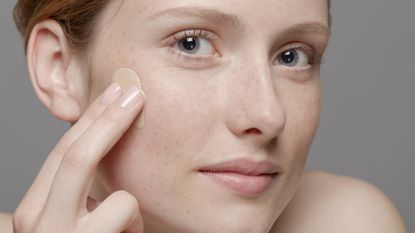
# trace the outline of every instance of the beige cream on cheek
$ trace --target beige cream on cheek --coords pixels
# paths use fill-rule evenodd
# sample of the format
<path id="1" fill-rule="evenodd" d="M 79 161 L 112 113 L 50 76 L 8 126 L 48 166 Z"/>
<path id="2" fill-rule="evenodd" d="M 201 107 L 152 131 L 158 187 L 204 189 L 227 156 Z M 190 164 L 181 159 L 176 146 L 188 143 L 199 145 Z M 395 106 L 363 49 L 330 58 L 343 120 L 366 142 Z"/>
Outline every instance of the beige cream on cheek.
<path id="1" fill-rule="evenodd" d="M 119 84 L 123 92 L 125 92 L 129 87 L 134 86 L 138 88 L 144 98 L 145 98 L 145 95 L 143 91 L 141 86 L 141 82 L 138 76 L 134 71 L 134 70 L 127 68 L 121 68 L 117 70 L 116 70 L 112 78 L 112 83 L 115 83 L 114 82 Z M 133 124 L 136 128 L 141 129 L 145 127 L 144 106 L 139 115 Z"/>

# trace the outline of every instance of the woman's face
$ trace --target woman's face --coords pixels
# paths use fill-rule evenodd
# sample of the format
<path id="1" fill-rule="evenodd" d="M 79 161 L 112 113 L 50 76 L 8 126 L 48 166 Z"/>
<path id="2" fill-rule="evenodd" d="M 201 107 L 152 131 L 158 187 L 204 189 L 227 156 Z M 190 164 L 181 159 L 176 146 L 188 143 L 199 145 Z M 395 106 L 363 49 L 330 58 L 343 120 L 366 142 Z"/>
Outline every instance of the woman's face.
<path id="1" fill-rule="evenodd" d="M 218 0 L 201 1 L 179 0 L 170 1 L 164 0 L 113 0 L 107 7 L 99 19 L 92 45 L 88 51 L 88 70 L 91 74 L 89 100 L 93 100 L 110 83 L 113 72 L 124 66 L 135 70 L 141 80 L 146 99 L 144 110 L 146 125 L 142 130 L 132 126 L 100 164 L 99 176 L 104 186 L 109 192 L 120 189 L 125 189 L 137 197 L 144 218 L 146 232 L 200 232 L 259 233 L 268 232 L 274 222 L 296 190 L 319 119 L 319 63 L 328 41 L 328 12 L 326 0 L 311 1 L 307 0 L 283 1 L 268 0 L 256 1 Z M 211 168 L 230 161 L 225 168 Z M 263 175 L 243 174 L 249 172 L 258 173 Z"/>

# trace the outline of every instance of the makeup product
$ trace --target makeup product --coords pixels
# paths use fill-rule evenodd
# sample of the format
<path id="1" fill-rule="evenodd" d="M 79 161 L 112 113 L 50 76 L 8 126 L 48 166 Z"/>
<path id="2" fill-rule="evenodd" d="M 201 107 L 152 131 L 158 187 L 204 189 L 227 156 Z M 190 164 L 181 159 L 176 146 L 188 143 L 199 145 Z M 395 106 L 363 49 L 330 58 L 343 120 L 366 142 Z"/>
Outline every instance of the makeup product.
<path id="1" fill-rule="evenodd" d="M 116 82 L 117 83 L 119 84 L 123 92 L 125 92 L 128 88 L 132 86 L 136 86 L 139 90 L 145 99 L 145 95 L 142 89 L 140 80 L 136 73 L 131 69 L 127 68 L 121 68 L 117 70 L 116 70 L 114 74 L 112 79 L 112 83 Z M 141 129 L 145 126 L 144 111 L 144 106 L 139 115 L 133 124 L 137 128 Z"/>

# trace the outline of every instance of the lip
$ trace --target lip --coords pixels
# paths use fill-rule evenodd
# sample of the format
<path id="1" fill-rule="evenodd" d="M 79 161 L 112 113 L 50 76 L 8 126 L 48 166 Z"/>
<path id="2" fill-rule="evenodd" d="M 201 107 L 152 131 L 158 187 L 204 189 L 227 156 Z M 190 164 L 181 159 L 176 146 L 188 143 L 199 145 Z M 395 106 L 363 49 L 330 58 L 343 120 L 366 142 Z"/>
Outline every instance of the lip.
<path id="1" fill-rule="evenodd" d="M 200 172 L 210 178 L 215 183 L 225 187 L 243 196 L 251 197 L 259 195 L 266 191 L 271 186 L 277 175 L 281 173 L 280 167 L 277 164 L 266 161 L 257 162 L 247 159 L 237 159 L 223 162 L 199 169 Z"/>

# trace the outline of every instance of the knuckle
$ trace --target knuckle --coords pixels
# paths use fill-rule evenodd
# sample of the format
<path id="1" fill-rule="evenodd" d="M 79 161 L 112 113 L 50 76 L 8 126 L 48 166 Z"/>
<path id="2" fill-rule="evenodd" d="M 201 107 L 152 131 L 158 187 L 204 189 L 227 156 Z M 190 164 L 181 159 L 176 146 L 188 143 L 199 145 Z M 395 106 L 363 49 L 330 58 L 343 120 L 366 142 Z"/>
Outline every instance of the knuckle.
<path id="1" fill-rule="evenodd" d="M 63 227 L 59 226 L 50 224 L 52 222 L 54 222 L 53 219 L 44 217 L 41 217 L 36 223 L 33 230 L 33 233 L 37 233 L 54 232 L 59 232 L 58 229 Z M 62 232 L 61 230 L 60 232 Z"/>
<path id="2" fill-rule="evenodd" d="M 96 119 L 98 113 L 99 114 L 101 112 L 104 107 L 100 105 L 95 104 L 91 104 L 88 108 L 84 113 L 82 116 L 83 120 L 90 121 L 94 121 L 92 120 Z"/>
<path id="3" fill-rule="evenodd" d="M 14 232 L 25 232 L 28 227 L 28 222 L 30 218 L 32 218 L 29 212 L 17 209 L 12 216 L 12 223 Z"/>
<path id="4" fill-rule="evenodd" d="M 106 110 L 102 115 L 102 120 L 111 125 L 115 125 L 119 124 L 122 117 L 125 113 L 122 109 L 118 107 L 111 106 L 106 109 Z"/>
<path id="5" fill-rule="evenodd" d="M 66 154 L 64 158 L 62 163 L 67 167 L 77 169 L 84 167 L 90 166 L 90 161 L 89 156 L 90 152 L 84 149 L 82 149 L 84 150 L 71 148 Z"/>
<path id="6" fill-rule="evenodd" d="M 14 213 L 12 217 L 12 221 L 13 227 L 15 231 L 19 231 L 22 230 L 22 229 L 24 225 L 24 220 L 23 222 L 24 217 L 19 213 Z"/>
<path id="7" fill-rule="evenodd" d="M 67 131 L 61 138 L 58 143 L 53 149 L 51 152 L 52 155 L 57 156 L 63 156 L 66 152 L 73 142 L 73 140 L 69 131 Z"/>
<path id="8" fill-rule="evenodd" d="M 72 135 L 71 132 L 67 131 L 67 133 L 66 131 L 62 137 L 61 136 L 60 142 L 59 144 L 63 146 L 61 147 L 69 148 L 73 141 Z"/>

